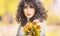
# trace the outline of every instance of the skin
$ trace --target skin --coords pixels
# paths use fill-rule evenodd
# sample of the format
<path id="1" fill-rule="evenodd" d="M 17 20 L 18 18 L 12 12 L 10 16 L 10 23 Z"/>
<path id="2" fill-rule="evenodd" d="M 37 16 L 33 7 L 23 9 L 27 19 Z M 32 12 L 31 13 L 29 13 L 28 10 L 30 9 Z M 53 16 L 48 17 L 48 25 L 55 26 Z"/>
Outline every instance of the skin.
<path id="1" fill-rule="evenodd" d="M 25 6 L 23 10 L 26 17 L 28 18 L 32 18 L 34 16 L 35 12 L 35 8 L 31 7 L 29 6 L 31 5 L 25 4 Z"/>

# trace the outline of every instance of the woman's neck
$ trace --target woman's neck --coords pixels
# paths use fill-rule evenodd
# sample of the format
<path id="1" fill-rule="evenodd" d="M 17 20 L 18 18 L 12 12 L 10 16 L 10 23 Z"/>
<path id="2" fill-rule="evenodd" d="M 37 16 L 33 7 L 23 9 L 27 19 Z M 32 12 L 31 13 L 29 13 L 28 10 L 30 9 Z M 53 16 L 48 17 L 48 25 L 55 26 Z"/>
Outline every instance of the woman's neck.
<path id="1" fill-rule="evenodd" d="M 27 22 L 31 21 L 30 20 L 30 18 L 27 18 Z"/>

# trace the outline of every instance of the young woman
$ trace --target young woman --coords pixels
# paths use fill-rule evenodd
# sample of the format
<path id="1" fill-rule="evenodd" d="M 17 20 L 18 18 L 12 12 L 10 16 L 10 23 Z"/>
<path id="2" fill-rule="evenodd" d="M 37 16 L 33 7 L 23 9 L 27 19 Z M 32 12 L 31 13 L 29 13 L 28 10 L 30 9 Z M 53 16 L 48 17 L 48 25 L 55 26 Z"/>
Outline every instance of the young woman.
<path id="1" fill-rule="evenodd" d="M 45 10 L 45 8 L 44 8 L 39 0 L 21 0 L 21 1 L 18 7 L 17 12 L 17 17 L 16 15 L 17 21 L 20 25 L 18 29 L 17 34 L 16 36 L 24 36 L 23 29 L 24 27 L 29 21 L 34 22 L 38 22 L 38 24 L 42 27 L 41 30 L 40 36 L 41 34 L 41 36 L 45 36 L 46 30 L 46 25 L 45 21 L 47 18 L 47 12 Z"/>

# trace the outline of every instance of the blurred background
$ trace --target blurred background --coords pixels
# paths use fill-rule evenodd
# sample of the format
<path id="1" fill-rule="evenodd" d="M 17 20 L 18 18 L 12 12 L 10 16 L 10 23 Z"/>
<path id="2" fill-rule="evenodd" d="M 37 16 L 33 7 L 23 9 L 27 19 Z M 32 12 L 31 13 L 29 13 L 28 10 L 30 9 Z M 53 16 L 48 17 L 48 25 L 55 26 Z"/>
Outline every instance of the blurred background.
<path id="1" fill-rule="evenodd" d="M 0 36 L 15 36 L 17 31 L 18 25 L 16 21 L 16 14 L 18 5 L 20 1 L 21 0 L 0 0 Z M 48 16 L 46 23 L 47 24 L 46 29 L 46 36 L 60 36 L 60 0 L 40 0 L 45 8 L 47 11 L 48 9 L 48 14 L 47 12 Z"/>

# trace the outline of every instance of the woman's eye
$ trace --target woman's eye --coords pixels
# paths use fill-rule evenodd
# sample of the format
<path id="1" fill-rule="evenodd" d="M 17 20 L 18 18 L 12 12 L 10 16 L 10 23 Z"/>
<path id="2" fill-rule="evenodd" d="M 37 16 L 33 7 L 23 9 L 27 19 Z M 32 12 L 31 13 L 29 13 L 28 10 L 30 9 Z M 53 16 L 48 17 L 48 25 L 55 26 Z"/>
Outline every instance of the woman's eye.
<path id="1" fill-rule="evenodd" d="M 31 5 L 30 8 L 33 8 Z"/>
<path id="2" fill-rule="evenodd" d="M 23 7 L 26 8 L 28 7 Z"/>

